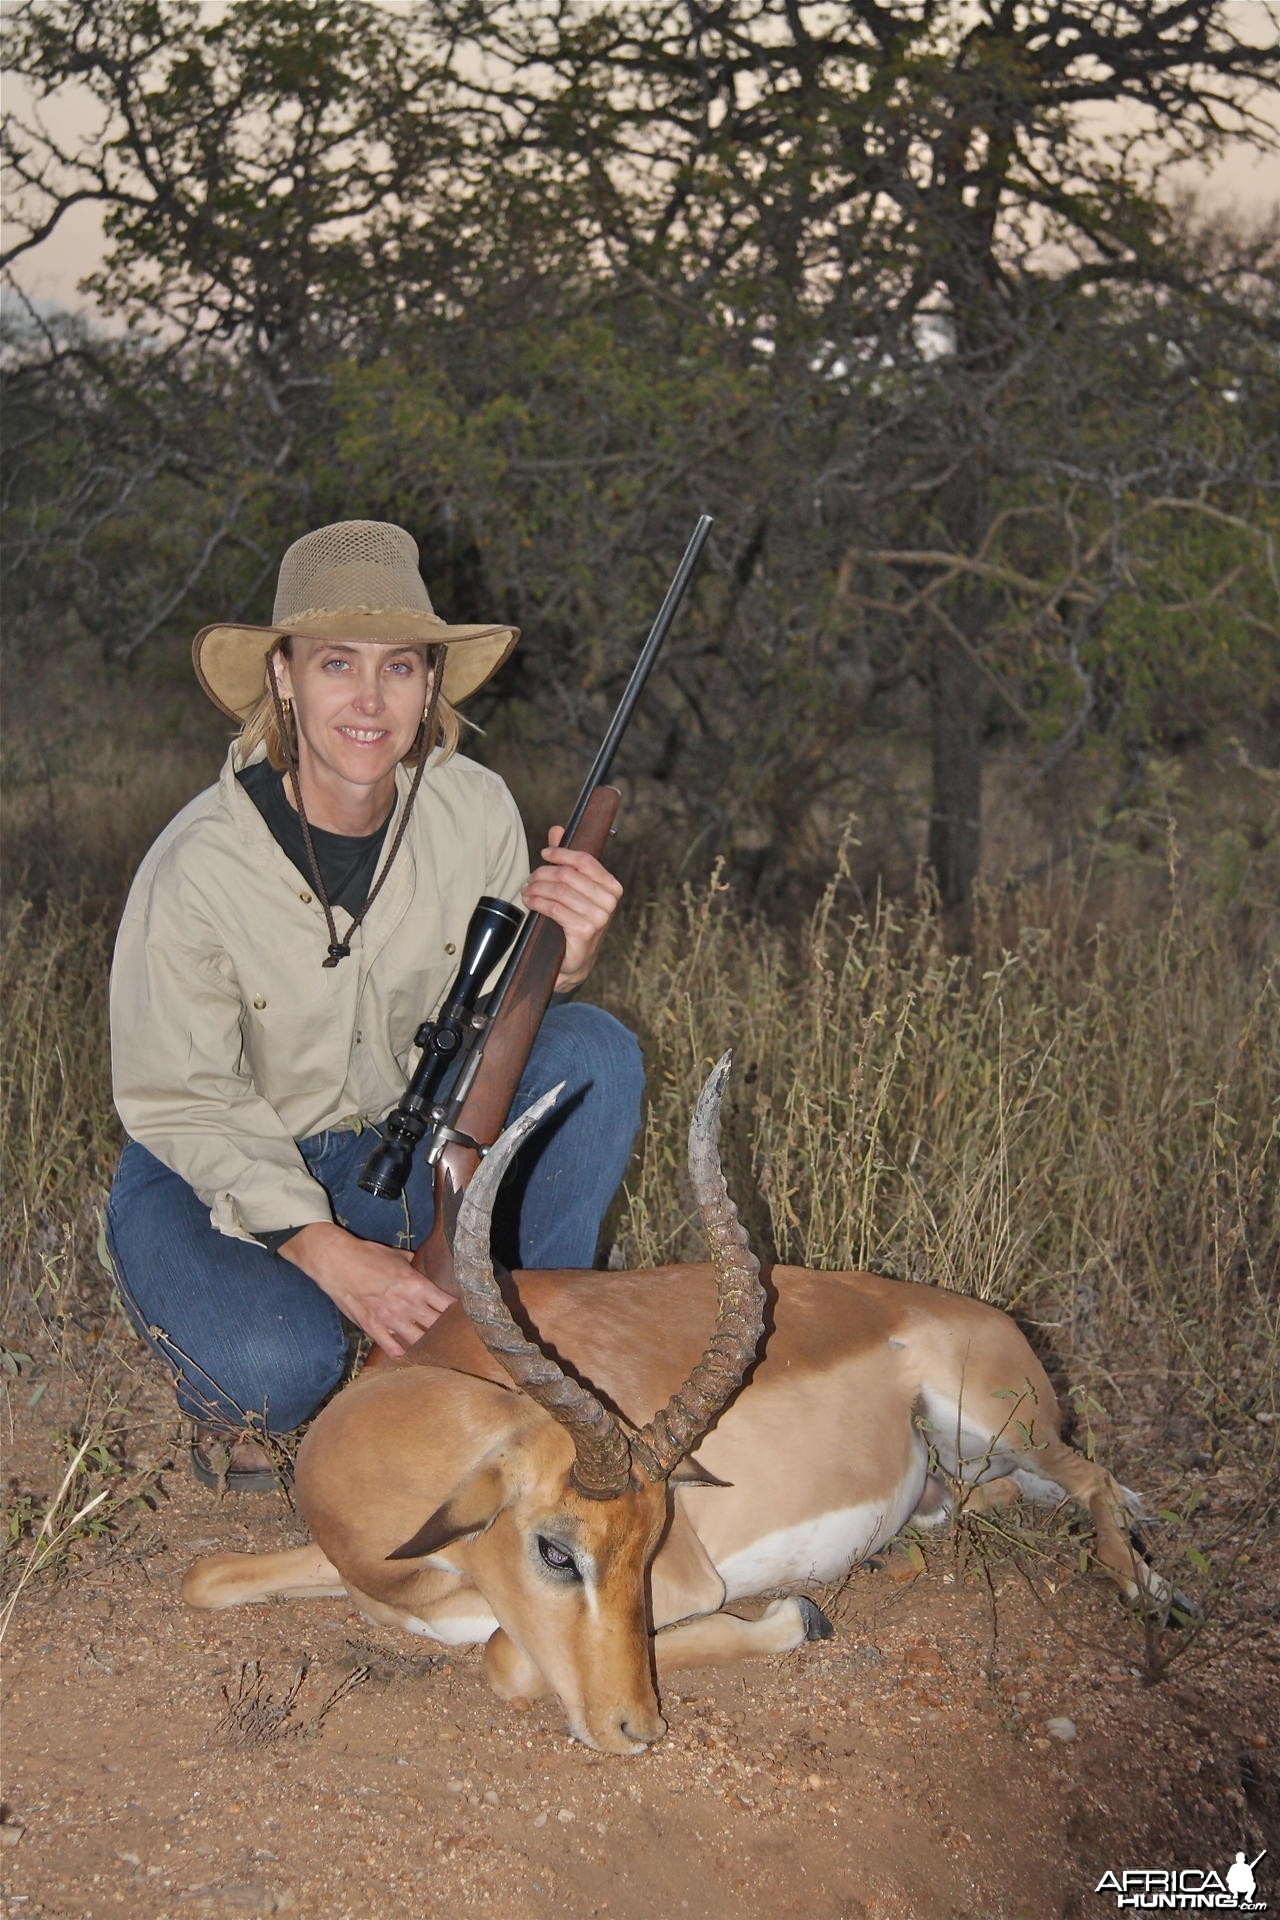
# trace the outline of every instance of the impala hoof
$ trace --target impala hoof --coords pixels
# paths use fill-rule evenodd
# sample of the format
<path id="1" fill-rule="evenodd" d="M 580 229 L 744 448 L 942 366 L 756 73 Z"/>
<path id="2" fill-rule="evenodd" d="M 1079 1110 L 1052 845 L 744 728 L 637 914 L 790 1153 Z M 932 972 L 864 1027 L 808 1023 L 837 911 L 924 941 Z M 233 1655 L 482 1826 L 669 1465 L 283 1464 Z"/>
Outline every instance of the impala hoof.
<path id="1" fill-rule="evenodd" d="M 802 1594 L 796 1598 L 804 1623 L 806 1641 L 825 1641 L 834 1637 L 835 1630 L 831 1622 L 818 1606 Z"/>

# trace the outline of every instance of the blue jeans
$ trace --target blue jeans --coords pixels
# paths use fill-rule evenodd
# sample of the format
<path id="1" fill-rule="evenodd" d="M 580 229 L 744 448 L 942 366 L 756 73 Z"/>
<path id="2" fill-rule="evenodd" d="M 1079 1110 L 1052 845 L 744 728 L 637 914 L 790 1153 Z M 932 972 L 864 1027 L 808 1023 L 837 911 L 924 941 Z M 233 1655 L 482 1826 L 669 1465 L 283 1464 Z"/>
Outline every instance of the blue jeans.
<path id="1" fill-rule="evenodd" d="M 348 1328 L 332 1300 L 299 1269 L 256 1243 L 224 1236 L 211 1225 L 208 1208 L 185 1182 L 134 1140 L 125 1145 L 108 1204 L 105 1230 L 123 1303 L 139 1331 L 175 1376 L 179 1407 L 202 1423 L 288 1432 L 308 1419 L 340 1383 L 349 1361 Z M 506 1265 L 530 1268 L 591 1268 L 603 1218 L 622 1178 L 640 1122 L 644 1072 L 637 1040 L 608 1014 L 590 1005 L 566 1004 L 548 1009 L 510 1111 L 516 1116 L 558 1081 L 567 1082 L 554 1113 L 525 1147 L 495 1230 L 495 1250 Z M 310 1171 L 329 1196 L 335 1220 L 362 1238 L 397 1246 L 417 1246 L 433 1221 L 432 1182 L 420 1151 L 401 1202 L 364 1194 L 357 1182 L 380 1130 L 325 1132 L 297 1143 Z"/>

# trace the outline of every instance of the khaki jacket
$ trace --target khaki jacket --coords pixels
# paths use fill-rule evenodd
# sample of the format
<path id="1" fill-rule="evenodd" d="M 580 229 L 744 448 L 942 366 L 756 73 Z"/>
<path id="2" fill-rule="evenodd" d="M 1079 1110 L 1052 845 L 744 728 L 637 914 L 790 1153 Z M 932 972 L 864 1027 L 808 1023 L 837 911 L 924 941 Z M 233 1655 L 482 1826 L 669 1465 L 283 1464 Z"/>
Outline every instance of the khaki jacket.
<path id="1" fill-rule="evenodd" d="M 384 886 L 337 968 L 323 968 L 328 941 L 324 915 L 308 880 L 289 861 L 237 780 L 233 746 L 217 784 L 196 797 L 163 832 L 142 863 L 127 900 L 110 976 L 114 1101 L 127 1132 L 185 1180 L 208 1206 L 214 1226 L 238 1238 L 332 1219 L 328 1198 L 306 1167 L 295 1141 L 354 1120 L 382 1118 L 401 1097 L 413 1063 L 415 1030 L 436 1011 L 452 981 L 470 913 L 481 893 L 516 901 L 529 872 L 525 835 L 513 800 L 498 776 L 459 755 L 427 767 L 403 844 Z M 404 806 L 410 778 L 397 770 L 399 805 Z M 351 916 L 335 915 L 341 938 Z"/>

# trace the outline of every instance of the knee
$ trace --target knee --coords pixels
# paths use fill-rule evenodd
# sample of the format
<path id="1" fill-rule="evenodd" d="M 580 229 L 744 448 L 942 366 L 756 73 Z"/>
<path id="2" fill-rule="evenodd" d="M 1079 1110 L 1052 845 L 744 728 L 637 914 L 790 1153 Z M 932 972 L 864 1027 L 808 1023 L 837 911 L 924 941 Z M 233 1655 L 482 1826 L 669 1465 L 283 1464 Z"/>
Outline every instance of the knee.
<path id="1" fill-rule="evenodd" d="M 236 1425 L 249 1424 L 276 1435 L 289 1433 L 309 1420 L 342 1382 L 348 1357 L 345 1336 L 335 1313 L 333 1327 L 299 1328 L 282 1319 L 260 1319 L 223 1342 L 219 1354 L 209 1356 L 208 1371 L 184 1364 L 178 1398 L 184 1409 L 199 1419 L 211 1413 Z"/>
<path id="2" fill-rule="evenodd" d="M 307 1424 L 321 1409 L 342 1384 L 345 1371 L 345 1353 L 342 1362 L 318 1372 L 310 1379 L 299 1379 L 289 1382 L 273 1397 L 268 1393 L 262 1425 L 264 1430 L 272 1436 L 287 1436 Z"/>
<path id="3" fill-rule="evenodd" d="M 565 1078 L 568 1090 L 582 1089 L 602 1095 L 611 1107 L 633 1109 L 638 1117 L 645 1084 L 643 1057 L 637 1037 L 614 1016 L 591 1004 L 570 1003 L 548 1010 L 534 1056 L 541 1071 L 544 1061 L 537 1056 L 544 1052 L 546 1073 L 539 1072 L 545 1086 L 557 1079 Z"/>
<path id="4" fill-rule="evenodd" d="M 237 1411 L 243 1419 L 274 1434 L 285 1434 L 309 1421 L 342 1382 L 347 1364 L 347 1343 L 338 1310 L 326 1313 L 327 1302 L 317 1302 L 318 1311 L 257 1315 L 221 1343 L 221 1350 L 208 1363 L 220 1403 Z M 193 1382 L 186 1368 L 186 1393 L 196 1386 L 196 1399 L 207 1382 Z"/>

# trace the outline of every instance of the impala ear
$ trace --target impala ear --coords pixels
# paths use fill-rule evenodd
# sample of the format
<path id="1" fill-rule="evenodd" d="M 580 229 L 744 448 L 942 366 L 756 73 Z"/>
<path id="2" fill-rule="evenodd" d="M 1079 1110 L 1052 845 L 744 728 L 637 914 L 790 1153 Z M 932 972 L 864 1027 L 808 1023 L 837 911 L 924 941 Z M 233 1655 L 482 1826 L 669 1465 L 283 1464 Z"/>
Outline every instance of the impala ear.
<path id="1" fill-rule="evenodd" d="M 731 1487 L 733 1483 L 727 1482 L 715 1475 L 698 1461 L 695 1456 L 686 1456 L 676 1467 L 670 1476 L 670 1484 L 677 1486 L 690 1486 L 724 1488 Z"/>
<path id="2" fill-rule="evenodd" d="M 407 1560 L 431 1556 L 459 1539 L 486 1531 L 507 1503 L 508 1491 L 504 1476 L 497 1466 L 491 1465 L 477 1470 L 465 1479 L 414 1535 L 386 1556 L 388 1561 Z"/>

